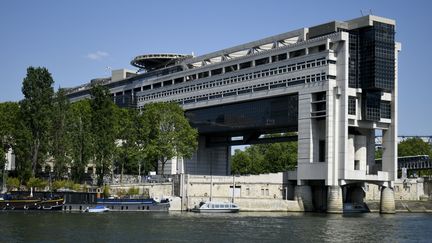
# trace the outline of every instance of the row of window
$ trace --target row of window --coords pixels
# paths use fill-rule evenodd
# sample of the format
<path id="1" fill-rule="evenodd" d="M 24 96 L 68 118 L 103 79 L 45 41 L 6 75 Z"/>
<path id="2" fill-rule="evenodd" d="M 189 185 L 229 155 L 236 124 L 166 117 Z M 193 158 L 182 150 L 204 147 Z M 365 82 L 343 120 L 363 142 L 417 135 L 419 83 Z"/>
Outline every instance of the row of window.
<path id="1" fill-rule="evenodd" d="M 199 79 L 209 77 L 210 75 L 213 76 L 223 74 L 223 69 L 225 69 L 225 73 L 228 73 L 234 71 L 252 67 L 252 61 L 242 63 L 212 70 L 186 76 L 187 77 L 182 77 L 157 83 L 147 85 L 140 87 L 134 89 L 135 92 L 144 91 L 148 90 L 155 89 L 181 83 Z M 280 54 L 272 57 L 272 62 L 276 62 L 286 60 L 286 55 Z M 263 59 L 269 60 L 269 57 L 265 57 L 267 58 L 257 59 L 255 66 L 257 66 L 269 63 L 270 62 Z M 312 66 L 316 64 L 310 63 L 308 66 L 306 62 L 304 68 L 314 67 Z M 296 67 L 296 64 L 291 64 L 294 72 L 296 69 L 302 69 Z M 333 63 L 334 61 L 330 61 Z"/>
<path id="2" fill-rule="evenodd" d="M 323 58 L 318 58 L 320 59 L 316 59 L 283 66 L 273 68 L 240 75 L 233 76 L 222 79 L 215 80 L 200 84 L 196 84 L 179 88 L 159 92 L 140 96 L 138 100 L 141 102 L 155 99 L 173 95 L 196 91 L 204 89 L 222 86 L 255 79 L 270 76 L 282 74 L 289 72 L 322 66 L 326 65 L 328 63 L 333 63 L 334 61 Z M 320 81 L 315 79 L 315 77 L 310 77 L 311 82 Z"/>
<path id="3" fill-rule="evenodd" d="M 235 96 L 243 94 L 256 92 L 266 90 L 270 90 L 278 88 L 285 88 L 291 86 L 312 82 L 324 81 L 330 79 L 335 79 L 335 76 L 327 75 L 324 73 L 319 73 L 315 74 L 309 75 L 293 78 L 285 79 L 252 85 L 235 89 L 229 89 L 222 91 L 216 92 L 179 99 L 175 99 L 172 101 L 179 103 L 180 105 L 193 103 L 226 97 Z"/>

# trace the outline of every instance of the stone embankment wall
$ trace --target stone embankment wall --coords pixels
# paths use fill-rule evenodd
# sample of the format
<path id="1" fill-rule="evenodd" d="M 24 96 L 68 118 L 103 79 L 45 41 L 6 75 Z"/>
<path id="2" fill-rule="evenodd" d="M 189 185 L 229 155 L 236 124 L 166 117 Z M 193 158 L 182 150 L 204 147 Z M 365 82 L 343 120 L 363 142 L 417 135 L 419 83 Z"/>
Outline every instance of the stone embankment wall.
<path id="1" fill-rule="evenodd" d="M 296 200 L 287 200 L 287 195 L 292 194 L 293 187 L 283 182 L 286 181 L 286 173 L 274 173 L 270 174 L 243 176 L 209 176 L 185 175 L 183 181 L 183 186 L 181 192 L 183 196 L 182 205 L 182 210 L 190 210 L 202 201 L 216 201 L 231 202 L 233 201 L 239 205 L 242 211 L 304 211 Z"/>
<path id="2" fill-rule="evenodd" d="M 416 178 L 414 179 L 403 179 L 405 180 L 400 179 L 396 180 L 394 184 L 394 188 L 395 200 L 420 200 L 424 198 L 424 197 L 428 197 L 429 194 L 425 192 L 425 186 L 423 185 L 428 185 L 426 181 L 422 178 Z M 368 183 L 365 189 L 366 196 L 365 200 L 373 201 L 380 200 L 380 191 L 381 191 L 379 186 L 374 184 Z"/>
<path id="3" fill-rule="evenodd" d="M 174 195 L 173 194 L 173 185 L 170 181 L 165 183 L 152 183 L 132 184 L 128 184 L 110 185 L 110 191 L 111 195 L 118 195 L 122 193 L 129 192 L 127 191 L 131 188 L 136 188 L 139 190 L 139 194 L 148 196 L 152 198 L 162 198 L 170 196 Z"/>

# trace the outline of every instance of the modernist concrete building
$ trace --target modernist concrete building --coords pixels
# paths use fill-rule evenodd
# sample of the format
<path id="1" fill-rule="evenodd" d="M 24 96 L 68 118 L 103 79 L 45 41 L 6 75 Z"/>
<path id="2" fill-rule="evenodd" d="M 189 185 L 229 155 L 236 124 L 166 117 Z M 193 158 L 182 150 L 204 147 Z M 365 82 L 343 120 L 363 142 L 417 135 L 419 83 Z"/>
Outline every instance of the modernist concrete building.
<path id="1" fill-rule="evenodd" d="M 397 175 L 397 55 L 401 45 L 395 41 L 395 20 L 374 16 L 365 16 L 355 19 L 341 22 L 337 21 L 285 33 L 196 57 L 187 55 L 157 54 L 139 56 L 132 61 L 133 65 L 147 71 L 135 73 L 124 70 L 114 71 L 111 78 L 94 80 L 88 84 L 69 90 L 69 97 L 72 101 L 88 97 L 92 82 L 108 86 L 117 105 L 141 109 L 149 102 L 177 102 L 184 108 L 191 124 L 199 130 L 199 149 L 191 160 L 173 159 L 171 165 L 166 167 L 170 173 L 230 175 L 230 145 L 272 142 L 262 138 L 262 134 L 293 132 L 298 135 L 279 138 L 275 141 L 298 140 L 298 168 L 285 179 L 294 185 L 297 198 L 304 201 L 305 207 L 325 208 L 329 212 L 341 212 L 343 202 L 359 202 L 364 194 L 362 188 L 366 182 L 376 184 L 382 187 L 382 212 L 394 212 L 393 183 Z M 382 134 L 383 159 L 380 164 L 375 162 L 375 134 Z"/>

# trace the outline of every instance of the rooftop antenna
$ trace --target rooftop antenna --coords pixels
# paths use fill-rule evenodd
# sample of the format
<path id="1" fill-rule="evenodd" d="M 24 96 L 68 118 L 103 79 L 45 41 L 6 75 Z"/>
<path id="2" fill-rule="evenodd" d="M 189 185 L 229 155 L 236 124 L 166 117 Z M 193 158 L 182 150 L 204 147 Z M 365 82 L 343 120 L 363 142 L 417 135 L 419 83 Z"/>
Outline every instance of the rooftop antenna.
<path id="1" fill-rule="evenodd" d="M 369 14 L 372 15 L 373 15 L 372 10 L 373 9 L 369 9 Z"/>
<path id="2" fill-rule="evenodd" d="M 364 16 L 363 12 L 360 8 L 360 12 L 362 16 Z"/>

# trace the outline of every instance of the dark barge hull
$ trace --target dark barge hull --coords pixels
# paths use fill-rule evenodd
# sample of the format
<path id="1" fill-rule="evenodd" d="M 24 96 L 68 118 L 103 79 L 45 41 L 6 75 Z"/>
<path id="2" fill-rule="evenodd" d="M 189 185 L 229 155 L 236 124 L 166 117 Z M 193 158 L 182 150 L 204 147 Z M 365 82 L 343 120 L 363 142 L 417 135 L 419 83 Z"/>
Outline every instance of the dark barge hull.
<path id="1" fill-rule="evenodd" d="M 152 199 L 97 199 L 96 204 L 66 204 L 62 207 L 64 211 L 84 211 L 88 207 L 90 208 L 98 205 L 102 205 L 110 209 L 110 211 L 120 212 L 131 211 L 135 212 L 139 211 L 144 212 L 167 212 L 170 206 L 169 202 L 157 202 Z"/>
<path id="2" fill-rule="evenodd" d="M 0 209 L 3 210 L 61 210 L 64 203 L 64 199 L 62 198 L 60 199 L 51 199 L 47 200 L 33 199 L 22 199 L 4 200 L 0 200 Z"/>

